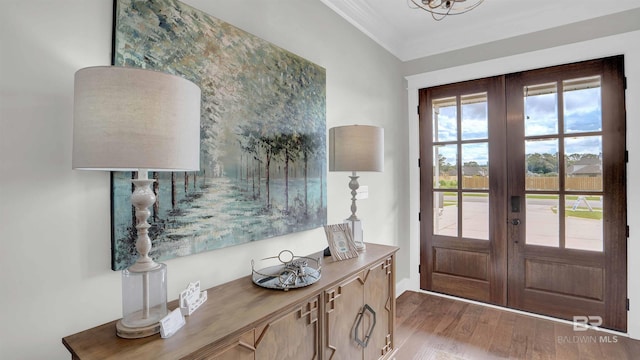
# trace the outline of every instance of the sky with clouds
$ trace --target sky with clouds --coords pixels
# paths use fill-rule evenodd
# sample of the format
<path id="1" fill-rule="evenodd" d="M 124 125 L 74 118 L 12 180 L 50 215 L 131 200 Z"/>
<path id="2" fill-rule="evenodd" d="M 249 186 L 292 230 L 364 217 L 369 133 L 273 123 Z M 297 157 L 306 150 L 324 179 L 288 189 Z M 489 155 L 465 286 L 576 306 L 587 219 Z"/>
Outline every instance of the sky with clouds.
<path id="1" fill-rule="evenodd" d="M 583 133 L 581 137 L 565 137 L 565 154 L 591 154 L 600 155 L 602 147 L 602 140 L 600 135 L 585 136 L 585 133 L 601 131 L 602 127 L 601 112 L 601 87 L 590 88 L 567 91 L 563 92 L 564 133 L 568 135 L 576 133 Z M 525 123 L 525 136 L 529 137 L 558 134 L 559 123 L 558 118 L 558 95 L 556 91 L 550 93 L 528 96 L 524 97 L 525 107 L 524 119 Z M 487 139 L 488 135 L 487 108 L 486 102 L 475 102 L 461 105 L 461 139 L 466 140 Z M 456 121 L 457 115 L 455 106 L 444 106 L 439 108 L 437 116 L 437 122 L 434 121 L 434 141 L 456 141 L 458 132 Z M 479 143 L 463 144 L 461 157 L 462 163 L 474 161 L 481 165 L 486 165 L 488 160 L 488 145 L 485 141 Z M 557 139 L 532 140 L 526 140 L 525 146 L 527 154 L 540 153 L 547 153 L 554 154 L 558 152 L 559 145 Z M 445 163 L 456 164 L 458 156 L 455 145 L 438 146 L 438 154 L 446 158 Z"/>

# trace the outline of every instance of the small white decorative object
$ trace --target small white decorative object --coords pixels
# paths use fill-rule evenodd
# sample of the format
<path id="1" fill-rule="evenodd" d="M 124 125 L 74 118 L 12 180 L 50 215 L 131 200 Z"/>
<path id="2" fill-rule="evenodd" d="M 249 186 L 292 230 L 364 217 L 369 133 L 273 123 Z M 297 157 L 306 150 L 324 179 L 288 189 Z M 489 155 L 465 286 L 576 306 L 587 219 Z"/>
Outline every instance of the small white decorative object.
<path id="1" fill-rule="evenodd" d="M 166 316 L 160 320 L 160 332 L 162 338 L 167 338 L 173 335 L 181 328 L 185 325 L 185 319 L 179 308 L 174 310 L 172 311 Z"/>
<path id="2" fill-rule="evenodd" d="M 195 310 L 207 300 L 207 291 L 200 291 L 200 280 L 194 283 L 190 283 L 186 289 L 180 293 L 180 308 L 182 315 L 187 316 L 191 315 Z"/>

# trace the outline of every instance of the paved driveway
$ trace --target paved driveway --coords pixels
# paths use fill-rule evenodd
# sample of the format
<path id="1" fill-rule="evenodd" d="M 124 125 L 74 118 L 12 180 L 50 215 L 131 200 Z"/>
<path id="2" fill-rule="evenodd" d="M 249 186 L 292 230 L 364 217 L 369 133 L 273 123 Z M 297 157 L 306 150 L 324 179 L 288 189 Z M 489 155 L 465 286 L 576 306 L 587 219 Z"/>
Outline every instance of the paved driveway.
<path id="1" fill-rule="evenodd" d="M 551 199 L 527 199 L 527 244 L 558 247 L 559 217 L 551 208 L 558 206 L 558 201 Z M 568 216 L 565 222 L 565 247 L 571 248 L 595 251 L 602 251 L 602 220 L 581 218 Z M 488 239 L 489 235 L 488 216 L 489 218 L 488 197 L 466 197 L 464 201 L 462 219 L 464 237 L 483 239 Z M 434 222 L 436 233 L 440 235 L 457 236 L 457 206 L 451 205 L 442 207 L 442 212 L 436 212 L 436 218 Z M 597 211 L 602 209 L 602 204 L 597 201 L 589 201 L 592 208 Z M 455 197 L 445 197 L 446 201 L 453 201 Z M 573 201 L 566 204 L 570 210 L 573 205 Z"/>

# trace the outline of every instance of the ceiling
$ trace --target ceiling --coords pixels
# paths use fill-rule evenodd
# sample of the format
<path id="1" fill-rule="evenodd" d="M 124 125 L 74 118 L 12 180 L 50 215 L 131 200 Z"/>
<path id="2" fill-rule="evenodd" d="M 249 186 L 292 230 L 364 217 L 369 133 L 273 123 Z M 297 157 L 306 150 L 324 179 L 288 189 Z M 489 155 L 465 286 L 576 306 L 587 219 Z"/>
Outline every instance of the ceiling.
<path id="1" fill-rule="evenodd" d="M 406 61 L 530 33 L 591 19 L 640 7 L 640 0 L 616 0 L 611 2 L 602 0 L 567 0 L 545 1 L 517 0 L 486 0 L 476 8 L 467 13 L 455 16 L 449 16 L 440 21 L 435 21 L 430 14 L 422 10 L 409 8 L 408 0 L 320 0 L 326 5 L 401 60 Z"/>

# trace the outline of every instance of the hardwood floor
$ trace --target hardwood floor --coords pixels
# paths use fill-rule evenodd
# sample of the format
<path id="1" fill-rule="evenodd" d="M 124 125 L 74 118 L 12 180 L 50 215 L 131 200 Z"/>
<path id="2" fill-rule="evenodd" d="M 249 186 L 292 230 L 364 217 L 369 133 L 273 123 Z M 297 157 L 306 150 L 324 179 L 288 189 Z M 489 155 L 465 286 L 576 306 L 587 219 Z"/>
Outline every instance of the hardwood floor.
<path id="1" fill-rule="evenodd" d="M 399 349 L 395 360 L 420 359 L 588 359 L 600 360 L 604 359 L 619 360 L 640 358 L 640 341 L 602 331 L 574 331 L 572 325 L 511 312 L 423 293 L 407 291 L 397 299 L 396 314 L 396 343 Z"/>

